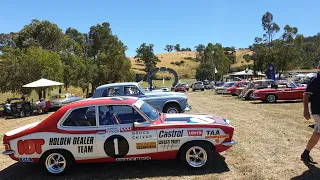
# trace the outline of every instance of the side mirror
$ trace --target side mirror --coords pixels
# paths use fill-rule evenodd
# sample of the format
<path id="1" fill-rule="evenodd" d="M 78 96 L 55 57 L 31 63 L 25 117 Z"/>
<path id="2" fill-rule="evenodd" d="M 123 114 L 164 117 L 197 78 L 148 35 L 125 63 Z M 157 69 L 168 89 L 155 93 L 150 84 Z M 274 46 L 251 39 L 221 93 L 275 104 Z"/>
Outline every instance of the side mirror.
<path id="1" fill-rule="evenodd" d="M 135 122 L 133 122 L 133 126 L 134 128 L 139 127 L 141 127 L 141 123 Z"/>

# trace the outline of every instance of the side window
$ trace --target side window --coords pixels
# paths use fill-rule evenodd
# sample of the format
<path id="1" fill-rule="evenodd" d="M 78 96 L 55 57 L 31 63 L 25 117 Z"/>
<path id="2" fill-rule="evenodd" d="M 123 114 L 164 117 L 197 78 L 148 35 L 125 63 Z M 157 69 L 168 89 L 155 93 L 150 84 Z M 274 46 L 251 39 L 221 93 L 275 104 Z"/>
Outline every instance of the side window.
<path id="1" fill-rule="evenodd" d="M 130 106 L 122 105 L 118 105 L 120 106 L 100 106 L 99 109 L 99 125 L 105 125 L 124 124 L 128 124 L 133 123 L 134 120 L 138 122 L 142 122 L 145 121 L 143 117 L 138 113 Z"/>
<path id="2" fill-rule="evenodd" d="M 138 86 L 124 86 L 124 95 L 137 95 L 141 94 L 140 90 L 136 87 Z"/>
<path id="3" fill-rule="evenodd" d="M 106 89 L 105 89 L 102 94 L 102 97 L 109 97 L 118 96 L 120 95 L 120 91 L 119 87 L 111 87 Z"/>
<path id="4" fill-rule="evenodd" d="M 96 119 L 95 110 L 95 106 L 89 106 L 91 107 L 86 107 L 75 109 L 72 111 L 63 123 L 63 126 L 96 126 Z"/>

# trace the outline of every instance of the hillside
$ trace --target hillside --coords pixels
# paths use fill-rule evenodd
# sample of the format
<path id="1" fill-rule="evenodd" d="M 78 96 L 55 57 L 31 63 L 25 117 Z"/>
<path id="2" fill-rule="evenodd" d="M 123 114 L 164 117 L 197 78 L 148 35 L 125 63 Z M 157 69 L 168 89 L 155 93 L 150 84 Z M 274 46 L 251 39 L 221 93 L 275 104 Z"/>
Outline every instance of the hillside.
<path id="1" fill-rule="evenodd" d="M 181 78 L 194 78 L 195 76 L 196 70 L 199 64 L 199 62 L 195 62 L 194 60 L 196 57 L 196 52 L 192 51 L 183 51 L 179 52 L 171 52 L 167 53 L 157 54 L 155 55 L 162 61 L 157 64 L 157 67 L 164 67 L 171 68 L 177 71 L 177 72 Z M 248 54 L 251 55 L 252 53 L 250 50 L 246 49 L 236 50 L 236 55 L 237 59 L 236 63 L 231 66 L 233 67 L 237 67 L 246 64 L 250 64 L 253 62 L 246 63 L 243 57 L 244 54 Z M 134 58 L 133 57 L 129 59 L 131 60 L 133 70 L 137 73 L 144 73 L 143 69 L 145 68 L 143 64 L 141 63 L 136 63 Z M 180 66 L 173 64 L 170 63 L 172 62 L 176 62 L 179 61 L 184 61 L 184 64 L 180 65 Z M 193 60 L 190 59 L 192 58 Z"/>

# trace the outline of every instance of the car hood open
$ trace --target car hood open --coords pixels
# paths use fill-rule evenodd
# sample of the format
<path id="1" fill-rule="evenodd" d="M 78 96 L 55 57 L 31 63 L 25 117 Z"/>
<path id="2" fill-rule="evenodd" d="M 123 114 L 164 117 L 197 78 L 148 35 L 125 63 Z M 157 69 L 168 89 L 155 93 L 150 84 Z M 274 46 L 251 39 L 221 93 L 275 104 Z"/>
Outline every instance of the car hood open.
<path id="1" fill-rule="evenodd" d="M 213 124 L 230 125 L 229 123 L 230 121 L 226 119 L 215 115 L 197 114 L 166 114 L 166 117 L 164 121 L 165 124 Z"/>

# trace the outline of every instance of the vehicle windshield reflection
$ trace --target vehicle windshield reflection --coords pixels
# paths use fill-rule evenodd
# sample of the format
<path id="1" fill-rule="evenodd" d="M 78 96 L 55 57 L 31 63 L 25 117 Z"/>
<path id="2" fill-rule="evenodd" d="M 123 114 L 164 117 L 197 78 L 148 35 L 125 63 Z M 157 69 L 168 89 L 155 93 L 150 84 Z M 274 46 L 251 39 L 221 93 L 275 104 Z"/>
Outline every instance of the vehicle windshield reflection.
<path id="1" fill-rule="evenodd" d="M 160 113 L 155 109 L 148 104 L 147 103 L 143 103 L 140 108 L 140 109 L 145 115 L 149 117 L 150 120 L 154 121 L 158 119 L 161 113 Z"/>

